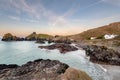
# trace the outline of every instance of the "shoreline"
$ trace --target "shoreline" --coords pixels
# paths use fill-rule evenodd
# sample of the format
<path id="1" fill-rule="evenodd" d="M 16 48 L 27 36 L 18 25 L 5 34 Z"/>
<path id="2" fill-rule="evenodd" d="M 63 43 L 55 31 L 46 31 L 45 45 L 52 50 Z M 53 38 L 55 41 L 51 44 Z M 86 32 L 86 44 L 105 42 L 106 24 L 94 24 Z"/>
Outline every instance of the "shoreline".
<path id="1" fill-rule="evenodd" d="M 99 65 L 103 67 L 103 69 L 105 69 L 108 76 L 109 76 L 110 80 L 119 80 L 120 78 L 120 66 L 110 65 Z"/>

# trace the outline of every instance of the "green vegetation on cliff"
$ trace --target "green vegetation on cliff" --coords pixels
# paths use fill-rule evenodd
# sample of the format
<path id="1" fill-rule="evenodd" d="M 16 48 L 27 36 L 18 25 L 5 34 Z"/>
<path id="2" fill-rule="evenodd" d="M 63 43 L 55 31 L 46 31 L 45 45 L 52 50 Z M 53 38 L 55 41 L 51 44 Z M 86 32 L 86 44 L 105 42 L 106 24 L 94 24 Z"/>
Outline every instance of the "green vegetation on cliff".
<path id="1" fill-rule="evenodd" d="M 30 40 L 43 39 L 49 39 L 53 37 L 53 36 L 46 34 L 36 34 L 36 32 L 33 32 L 33 33 L 27 36 L 26 39 L 29 40 Z"/>

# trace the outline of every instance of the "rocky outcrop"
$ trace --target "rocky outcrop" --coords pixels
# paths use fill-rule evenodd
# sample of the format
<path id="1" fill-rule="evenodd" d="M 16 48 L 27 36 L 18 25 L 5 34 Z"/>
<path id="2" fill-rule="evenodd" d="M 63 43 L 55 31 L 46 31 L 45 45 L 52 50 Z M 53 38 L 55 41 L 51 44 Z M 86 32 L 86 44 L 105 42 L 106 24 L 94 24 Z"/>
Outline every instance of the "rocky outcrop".
<path id="1" fill-rule="evenodd" d="M 92 80 L 85 72 L 69 68 L 70 67 L 66 64 L 60 62 L 56 60 L 52 60 L 46 59 L 48 60 L 39 59 L 37 60 L 36 60 L 32 62 L 31 61 L 21 66 L 12 68 L 5 68 L 0 70 L 0 80 Z"/>
<path id="2" fill-rule="evenodd" d="M 23 41 L 24 39 L 25 38 L 20 38 L 12 35 L 11 33 L 8 33 L 4 35 L 2 39 L 2 41 Z"/>
<path id="3" fill-rule="evenodd" d="M 90 56 L 90 61 L 104 64 L 116 65 L 120 65 L 120 53 L 111 49 L 106 48 L 108 47 L 103 46 L 89 45 L 85 46 L 82 46 L 82 47 L 86 52 L 87 55 Z"/>
<path id="4" fill-rule="evenodd" d="M 61 52 L 59 53 L 64 53 L 72 51 L 75 51 L 79 49 L 74 46 L 68 45 L 70 44 L 57 43 L 52 45 L 46 46 L 39 46 L 39 48 L 49 49 L 50 50 L 57 49 Z"/>

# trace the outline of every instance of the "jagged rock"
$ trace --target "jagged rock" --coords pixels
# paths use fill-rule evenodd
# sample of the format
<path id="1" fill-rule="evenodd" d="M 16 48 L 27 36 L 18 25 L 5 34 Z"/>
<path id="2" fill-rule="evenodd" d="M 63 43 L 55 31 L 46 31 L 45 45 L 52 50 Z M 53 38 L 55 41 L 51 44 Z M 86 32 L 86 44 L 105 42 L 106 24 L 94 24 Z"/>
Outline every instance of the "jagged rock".
<path id="1" fill-rule="evenodd" d="M 86 52 L 87 55 L 90 56 L 90 60 L 93 62 L 95 62 L 105 64 L 116 65 L 120 65 L 120 53 L 111 49 L 106 48 L 108 47 L 103 46 L 89 45 L 85 46 L 82 46 L 82 47 Z"/>
<path id="2" fill-rule="evenodd" d="M 62 53 L 71 52 L 69 51 L 74 51 L 79 50 L 74 46 L 72 46 L 68 44 L 58 43 L 55 44 L 47 46 L 39 46 L 39 48 L 43 48 L 51 50 L 53 49 L 57 49 Z"/>
<path id="3" fill-rule="evenodd" d="M 40 60 L 36 60 L 32 62 L 29 62 L 21 66 L 10 69 L 9 66 L 8 67 L 7 65 L 5 66 L 9 68 L 7 69 L 8 68 L 2 69 L 1 68 L 0 72 L 2 72 L 2 74 L 0 74 L 0 80 L 45 80 L 43 79 L 48 80 L 57 80 L 57 79 L 59 80 L 59 75 L 65 72 L 65 71 L 69 66 L 66 64 L 60 62 L 56 60 L 52 60 L 46 59 L 48 60 L 38 59 Z"/>
<path id="4" fill-rule="evenodd" d="M 0 64 L 0 70 L 8 68 L 17 68 L 18 66 L 19 65 L 13 64 L 8 65 L 4 64 Z"/>
<path id="5" fill-rule="evenodd" d="M 49 44 L 55 42 L 51 39 L 49 39 L 47 40 Z"/>
<path id="6" fill-rule="evenodd" d="M 91 78 L 84 72 L 77 70 L 69 68 L 70 67 L 66 64 L 60 62 L 56 60 L 52 60 L 46 59 L 48 60 L 39 59 L 32 62 L 33 61 L 31 61 L 21 66 L 13 67 L 12 65 L 12 68 L 5 68 L 0 70 L 0 80 L 91 80 Z"/>

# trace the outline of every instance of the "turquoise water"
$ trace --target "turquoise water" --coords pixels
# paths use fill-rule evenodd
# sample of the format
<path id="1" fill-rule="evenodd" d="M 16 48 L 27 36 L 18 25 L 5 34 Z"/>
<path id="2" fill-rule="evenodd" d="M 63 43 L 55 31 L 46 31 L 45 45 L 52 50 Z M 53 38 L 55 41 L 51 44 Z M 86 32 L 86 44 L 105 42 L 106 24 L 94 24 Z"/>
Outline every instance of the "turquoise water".
<path id="1" fill-rule="evenodd" d="M 27 41 L 11 42 L 4 42 L 0 41 L 0 64 L 16 64 L 20 65 L 24 64 L 29 61 L 32 61 L 36 59 L 45 59 L 58 60 L 65 63 L 74 68 L 76 68 L 87 72 L 93 79 L 94 80 L 110 80 L 105 71 L 97 64 L 91 63 L 87 58 L 86 60 L 85 52 L 84 50 L 80 50 L 71 52 L 64 54 L 60 54 L 58 50 L 50 50 L 42 49 L 38 48 L 38 46 L 43 45 L 48 45 L 46 41 L 46 44 L 37 44 L 34 42 Z"/>

